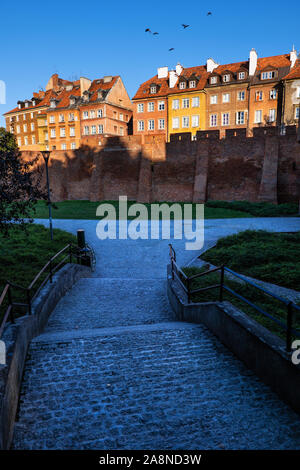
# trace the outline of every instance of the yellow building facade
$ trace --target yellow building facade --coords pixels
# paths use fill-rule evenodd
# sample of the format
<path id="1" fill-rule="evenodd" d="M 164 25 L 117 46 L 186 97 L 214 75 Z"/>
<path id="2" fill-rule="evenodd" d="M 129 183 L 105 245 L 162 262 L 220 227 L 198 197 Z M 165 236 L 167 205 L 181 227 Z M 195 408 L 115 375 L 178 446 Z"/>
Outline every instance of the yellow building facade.
<path id="1" fill-rule="evenodd" d="M 42 115 L 38 115 L 37 119 L 38 135 L 38 140 L 39 150 L 49 150 L 49 147 L 48 143 L 49 141 L 48 136 L 47 115 L 45 114 L 40 114 Z"/>
<path id="2" fill-rule="evenodd" d="M 206 120 L 206 95 L 204 91 L 200 90 L 195 91 L 187 90 L 187 91 L 168 95 L 168 141 L 170 141 L 170 134 L 187 132 L 191 132 L 192 136 L 195 137 L 198 130 L 205 130 Z"/>

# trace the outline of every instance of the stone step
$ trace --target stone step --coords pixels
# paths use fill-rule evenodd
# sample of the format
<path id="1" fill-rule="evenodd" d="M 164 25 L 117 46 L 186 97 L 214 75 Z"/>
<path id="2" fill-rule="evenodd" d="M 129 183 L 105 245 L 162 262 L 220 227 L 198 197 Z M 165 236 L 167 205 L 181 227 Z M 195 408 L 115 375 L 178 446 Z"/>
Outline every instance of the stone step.
<path id="1" fill-rule="evenodd" d="M 105 278 L 85 278 L 79 280 L 59 303 L 51 315 L 44 333 L 63 331 L 120 326 L 157 323 L 175 320 L 175 315 L 170 306 L 166 294 L 166 281 L 159 279 L 127 279 Z"/>
<path id="2" fill-rule="evenodd" d="M 19 420 L 16 424 L 13 449 L 146 449 L 151 450 L 166 449 L 296 449 L 299 445 L 299 417 L 278 399 L 276 395 L 238 360 L 202 325 L 174 322 L 167 324 L 132 327 L 105 328 L 93 334 L 67 338 L 63 341 L 48 334 L 37 339 L 31 343 L 25 370 L 20 403 Z"/>

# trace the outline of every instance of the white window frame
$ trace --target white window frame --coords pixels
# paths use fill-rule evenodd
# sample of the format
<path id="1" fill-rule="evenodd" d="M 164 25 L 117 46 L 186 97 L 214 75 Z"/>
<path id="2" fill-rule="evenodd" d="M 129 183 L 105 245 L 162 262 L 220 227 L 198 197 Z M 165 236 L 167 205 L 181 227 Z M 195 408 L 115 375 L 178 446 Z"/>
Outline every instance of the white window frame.
<path id="1" fill-rule="evenodd" d="M 137 112 L 139 113 L 143 113 L 144 111 L 144 103 L 138 103 L 137 106 Z"/>
<path id="2" fill-rule="evenodd" d="M 66 150 L 67 148 L 67 147 L 66 143 L 62 143 L 61 146 L 61 150 Z"/>
<path id="3" fill-rule="evenodd" d="M 256 91 L 255 96 L 255 101 L 263 101 L 263 91 Z"/>
<path id="4" fill-rule="evenodd" d="M 238 75 L 239 80 L 241 80 L 245 79 L 245 72 L 239 72 Z"/>
<path id="5" fill-rule="evenodd" d="M 270 71 L 266 72 L 262 72 L 261 75 L 261 80 L 264 80 L 271 79 L 275 77 L 275 71 Z"/>
<path id="6" fill-rule="evenodd" d="M 196 88 L 196 81 L 195 80 L 191 80 L 189 83 L 189 88 Z"/>
<path id="7" fill-rule="evenodd" d="M 199 115 L 192 115 L 192 127 L 199 127 L 199 121 L 200 123 Z"/>
<path id="8" fill-rule="evenodd" d="M 164 111 L 165 109 L 165 101 L 159 101 L 158 104 L 158 111 Z"/>
<path id="9" fill-rule="evenodd" d="M 188 109 L 190 106 L 190 102 L 189 98 L 183 98 L 182 101 L 182 109 Z"/>
<path id="10" fill-rule="evenodd" d="M 27 146 L 28 144 L 28 139 L 27 135 L 24 139 L 24 145 Z"/>
<path id="11" fill-rule="evenodd" d="M 84 126 L 84 135 L 89 135 L 89 126 Z"/>
<path id="12" fill-rule="evenodd" d="M 138 131 L 142 132 L 143 131 L 145 130 L 144 120 L 138 120 L 138 124 L 137 128 L 138 126 Z"/>
<path id="13" fill-rule="evenodd" d="M 269 98 L 272 100 L 278 99 L 277 98 L 277 90 L 275 89 L 271 89 L 269 94 Z"/>
<path id="14" fill-rule="evenodd" d="M 210 83 L 212 84 L 216 84 L 217 82 L 217 76 L 214 76 L 210 78 Z"/>
<path id="15" fill-rule="evenodd" d="M 69 129 L 70 133 L 69 131 L 70 138 L 71 137 L 75 136 L 75 127 L 70 127 Z"/>
<path id="16" fill-rule="evenodd" d="M 56 136 L 56 132 L 55 128 L 51 128 L 50 131 L 50 136 L 51 138 L 55 138 Z"/>
<path id="17" fill-rule="evenodd" d="M 104 132 L 104 128 L 103 124 L 99 124 L 98 127 L 98 134 L 103 134 Z"/>
<path id="18" fill-rule="evenodd" d="M 223 93 L 222 98 L 222 102 L 225 103 L 229 103 L 230 101 L 230 93 Z"/>
<path id="19" fill-rule="evenodd" d="M 182 128 L 184 128 L 185 129 L 190 127 L 190 121 L 189 116 L 183 116 L 182 119 Z"/>
<path id="20" fill-rule="evenodd" d="M 65 121 L 64 116 L 64 114 L 59 114 L 59 122 L 64 122 Z"/>
<path id="21" fill-rule="evenodd" d="M 245 99 L 245 91 L 243 90 L 241 91 L 239 91 L 237 95 L 238 102 L 239 101 L 244 101 Z"/>
<path id="22" fill-rule="evenodd" d="M 50 115 L 49 118 L 49 123 L 55 123 L 55 116 L 54 115 Z"/>
<path id="23" fill-rule="evenodd" d="M 97 116 L 98 118 L 102 118 L 103 116 L 103 110 L 102 109 L 98 109 L 97 112 Z"/>
<path id="24" fill-rule="evenodd" d="M 193 109 L 195 107 L 199 107 L 200 105 L 200 100 L 199 96 L 195 96 L 197 97 L 192 97 L 192 105 Z"/>
<path id="25" fill-rule="evenodd" d="M 92 125 L 91 128 L 91 135 L 96 135 L 97 131 L 96 133 L 96 125 Z"/>
<path id="26" fill-rule="evenodd" d="M 178 117 L 173 117 L 172 120 L 172 128 L 175 129 L 179 129 L 180 125 L 180 118 Z"/>
<path id="27" fill-rule="evenodd" d="M 300 106 L 297 106 L 295 109 L 295 119 L 298 119 L 299 121 L 300 113 Z"/>
<path id="28" fill-rule="evenodd" d="M 96 117 L 95 114 L 95 110 L 91 110 L 90 113 L 90 118 L 94 119 Z"/>
<path id="29" fill-rule="evenodd" d="M 83 111 L 83 119 L 85 120 L 89 118 L 89 114 L 88 111 Z"/>
<path id="30" fill-rule="evenodd" d="M 230 124 L 230 114 L 228 113 L 222 113 L 222 126 L 229 126 Z"/>
<path id="31" fill-rule="evenodd" d="M 153 86 L 150 87 L 150 92 L 151 94 L 155 94 L 157 90 L 157 87 L 153 85 Z"/>
<path id="32" fill-rule="evenodd" d="M 227 74 L 223 75 L 223 82 L 225 83 L 230 81 L 230 74 Z"/>
<path id="33" fill-rule="evenodd" d="M 218 95 L 211 95 L 210 98 L 210 104 L 217 104 L 218 102 Z"/>
<path id="34" fill-rule="evenodd" d="M 258 124 L 262 123 L 262 110 L 256 110 L 255 112 L 255 116 L 254 121 L 257 125 Z M 260 116 L 259 118 L 257 117 Z M 259 113 L 261 114 L 258 114 Z"/>
<path id="35" fill-rule="evenodd" d="M 149 119 L 148 122 L 148 130 L 151 131 L 155 130 L 155 123 L 154 119 Z"/>
<path id="36" fill-rule="evenodd" d="M 186 89 L 186 82 L 185 81 L 181 81 L 179 84 L 179 89 Z"/>
<path id="37" fill-rule="evenodd" d="M 269 110 L 269 122 L 275 122 L 276 120 L 276 109 L 273 108 Z"/>
<path id="38" fill-rule="evenodd" d="M 237 111 L 236 114 L 236 123 L 237 125 L 241 125 L 245 124 L 245 111 Z"/>
<path id="39" fill-rule="evenodd" d="M 165 119 L 162 118 L 158 120 L 158 129 L 160 130 L 164 130 L 165 128 Z"/>
<path id="40" fill-rule="evenodd" d="M 63 128 L 60 128 L 60 137 L 66 137 L 66 131 L 65 127 L 61 127 Z"/>
<path id="41" fill-rule="evenodd" d="M 76 143 L 75 142 L 71 142 L 71 150 L 75 150 L 76 148 Z"/>
<path id="42" fill-rule="evenodd" d="M 148 102 L 148 112 L 154 112 L 155 108 L 155 106 L 154 102 Z"/>
<path id="43" fill-rule="evenodd" d="M 217 114 L 211 114 L 210 117 L 210 127 L 217 127 Z"/>
<path id="44" fill-rule="evenodd" d="M 34 123 L 31 123 L 31 131 L 34 131 Z"/>
<path id="45" fill-rule="evenodd" d="M 177 110 L 180 109 L 180 100 L 178 99 L 173 99 L 172 102 L 172 108 L 173 110 Z"/>

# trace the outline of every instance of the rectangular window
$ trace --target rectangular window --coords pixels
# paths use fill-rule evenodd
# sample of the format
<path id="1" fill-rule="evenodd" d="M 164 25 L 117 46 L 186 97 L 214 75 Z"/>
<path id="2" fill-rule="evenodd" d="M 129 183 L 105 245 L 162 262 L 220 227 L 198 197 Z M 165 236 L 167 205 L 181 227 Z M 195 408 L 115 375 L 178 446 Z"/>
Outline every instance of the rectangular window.
<path id="1" fill-rule="evenodd" d="M 61 114 L 59 116 L 59 122 L 64 122 L 64 116 L 65 115 Z"/>
<path id="2" fill-rule="evenodd" d="M 192 118 L 192 127 L 199 127 L 199 115 L 193 115 Z"/>
<path id="3" fill-rule="evenodd" d="M 64 150 L 66 150 L 66 143 L 62 143 L 61 145 L 61 149 Z"/>
<path id="4" fill-rule="evenodd" d="M 36 141 L 35 140 L 35 136 L 32 136 L 32 144 L 35 145 Z"/>
<path id="5" fill-rule="evenodd" d="M 150 93 L 155 94 L 156 92 L 156 86 L 151 86 L 150 91 Z"/>
<path id="6" fill-rule="evenodd" d="M 238 101 L 244 101 L 245 99 L 245 91 L 240 91 L 239 93 L 238 91 L 237 97 Z"/>
<path id="7" fill-rule="evenodd" d="M 160 130 L 164 130 L 165 128 L 165 120 L 163 119 L 159 119 L 158 124 L 159 131 Z"/>
<path id="8" fill-rule="evenodd" d="M 255 123 L 261 123 L 262 121 L 262 110 L 259 110 L 255 111 Z"/>
<path id="9" fill-rule="evenodd" d="M 196 86 L 196 81 L 195 80 L 191 80 L 189 83 L 189 88 L 195 88 Z"/>
<path id="10" fill-rule="evenodd" d="M 92 125 L 91 128 L 91 134 L 94 135 L 96 134 L 96 125 Z"/>
<path id="11" fill-rule="evenodd" d="M 182 105 L 183 109 L 189 108 L 189 98 L 184 98 L 182 101 Z"/>
<path id="12" fill-rule="evenodd" d="M 274 109 L 270 109 L 269 112 L 269 122 L 275 122 L 276 118 L 276 110 Z"/>
<path id="13" fill-rule="evenodd" d="M 245 77 L 245 72 L 239 72 L 238 77 L 240 80 L 244 79 Z"/>
<path id="14" fill-rule="evenodd" d="M 186 87 L 186 83 L 183 81 L 179 83 L 179 88 L 181 89 L 185 89 Z"/>
<path id="15" fill-rule="evenodd" d="M 179 109 L 179 99 L 174 99 L 172 102 L 172 109 L 176 110 Z"/>
<path id="16" fill-rule="evenodd" d="M 103 116 L 103 110 L 102 109 L 98 109 L 97 112 L 97 116 L 98 118 L 102 118 Z"/>
<path id="17" fill-rule="evenodd" d="M 71 148 L 72 150 L 76 149 L 76 143 L 74 142 L 71 143 Z"/>
<path id="18" fill-rule="evenodd" d="M 154 120 L 152 119 L 150 120 L 148 120 L 148 130 L 154 130 Z"/>
<path id="19" fill-rule="evenodd" d="M 49 120 L 50 123 L 55 123 L 55 116 L 54 115 L 50 115 Z"/>
<path id="20" fill-rule="evenodd" d="M 212 114 L 211 116 L 210 114 L 210 127 L 216 127 L 217 125 L 217 116 L 216 114 Z"/>
<path id="21" fill-rule="evenodd" d="M 176 117 L 172 119 L 172 128 L 174 129 L 178 129 L 179 127 L 179 117 Z"/>
<path id="22" fill-rule="evenodd" d="M 24 145 L 27 146 L 28 144 L 28 137 L 25 137 L 24 140 Z"/>
<path id="23" fill-rule="evenodd" d="M 273 89 L 271 90 L 270 91 L 270 99 L 276 99 L 277 97 L 277 90 Z"/>
<path id="24" fill-rule="evenodd" d="M 34 131 L 34 123 L 31 123 L 31 131 Z"/>
<path id="25" fill-rule="evenodd" d="M 19 115 L 16 116 L 16 121 L 19 122 Z"/>
<path id="26" fill-rule="evenodd" d="M 21 138 L 18 138 L 17 140 L 19 148 L 22 144 Z"/>
<path id="27" fill-rule="evenodd" d="M 210 98 L 210 104 L 217 104 L 217 95 L 212 95 Z"/>
<path id="28" fill-rule="evenodd" d="M 137 108 L 137 112 L 139 113 L 144 112 L 144 104 L 142 103 L 138 103 Z"/>
<path id="29" fill-rule="evenodd" d="M 95 112 L 96 111 L 92 110 L 90 112 L 90 118 L 95 118 Z"/>
<path id="30" fill-rule="evenodd" d="M 123 121 L 123 113 L 120 113 L 119 116 L 119 120 Z"/>
<path id="31" fill-rule="evenodd" d="M 26 114 L 23 115 L 23 120 L 26 120 Z"/>
<path id="32" fill-rule="evenodd" d="M 50 131 L 50 134 L 51 138 L 55 138 L 56 137 L 56 133 L 55 129 L 52 128 Z"/>
<path id="33" fill-rule="evenodd" d="M 144 131 L 144 121 L 140 120 L 138 122 L 138 131 Z"/>
<path id="34" fill-rule="evenodd" d="M 261 78 L 262 80 L 271 79 L 275 77 L 275 71 L 272 71 L 268 72 L 264 72 L 261 74 Z"/>
<path id="35" fill-rule="evenodd" d="M 148 102 L 148 112 L 153 112 L 154 110 L 154 102 Z"/>
<path id="36" fill-rule="evenodd" d="M 16 129 L 18 134 L 19 132 L 20 134 L 20 125 L 17 125 Z"/>
<path id="37" fill-rule="evenodd" d="M 88 111 L 84 111 L 83 114 L 83 119 L 88 119 L 89 116 Z"/>
<path id="38" fill-rule="evenodd" d="M 24 124 L 23 127 L 24 132 L 27 132 L 27 124 Z"/>
<path id="39" fill-rule="evenodd" d="M 257 91 L 255 95 L 256 102 L 257 101 L 262 101 L 263 99 L 263 92 L 261 91 Z"/>
<path id="40" fill-rule="evenodd" d="M 299 98 L 300 98 L 300 87 L 297 87 L 296 97 Z"/>
<path id="41" fill-rule="evenodd" d="M 296 107 L 295 110 L 295 119 L 299 119 L 300 115 L 300 107 Z"/>
<path id="42" fill-rule="evenodd" d="M 123 136 L 124 134 L 124 128 L 122 127 L 120 127 L 119 130 L 120 135 Z"/>
<path id="43" fill-rule="evenodd" d="M 99 134 L 103 134 L 103 125 L 101 124 L 102 125 L 98 125 L 98 132 Z"/>
<path id="44" fill-rule="evenodd" d="M 34 113 L 32 111 L 31 113 L 31 119 L 35 118 L 34 117 Z"/>
<path id="45" fill-rule="evenodd" d="M 165 110 L 165 102 L 163 101 L 159 101 L 158 104 L 158 110 L 160 111 Z"/>
<path id="46" fill-rule="evenodd" d="M 75 136 L 75 127 L 70 127 L 70 136 Z"/>
<path id="47" fill-rule="evenodd" d="M 229 113 L 223 113 L 222 116 L 222 125 L 224 126 L 228 126 L 229 124 Z"/>
<path id="48" fill-rule="evenodd" d="M 185 128 L 189 128 L 189 118 L 188 116 L 184 116 L 182 119 L 182 127 Z"/>
<path id="49" fill-rule="evenodd" d="M 240 111 L 236 113 L 236 124 L 240 125 L 245 123 L 245 113 L 244 111 Z"/>
<path id="50" fill-rule="evenodd" d="M 84 126 L 84 135 L 89 135 L 89 126 Z"/>
<path id="51" fill-rule="evenodd" d="M 223 76 L 223 82 L 229 82 L 230 80 L 230 76 L 231 75 L 227 74 Z"/>
<path id="52" fill-rule="evenodd" d="M 230 94 L 228 93 L 224 93 L 222 99 L 223 103 L 229 103 L 230 99 Z"/>
<path id="53" fill-rule="evenodd" d="M 64 126 L 63 128 L 60 128 L 60 137 L 65 137 L 66 135 Z"/>
<path id="54" fill-rule="evenodd" d="M 217 82 L 217 77 L 215 76 L 213 77 L 211 77 L 210 82 L 212 84 L 216 84 Z"/>
<path id="55" fill-rule="evenodd" d="M 74 113 L 69 113 L 69 121 L 74 121 Z"/>
<path id="56" fill-rule="evenodd" d="M 192 107 L 199 107 L 199 103 L 200 105 L 199 100 L 200 102 L 199 98 L 200 97 L 193 97 L 192 100 Z"/>

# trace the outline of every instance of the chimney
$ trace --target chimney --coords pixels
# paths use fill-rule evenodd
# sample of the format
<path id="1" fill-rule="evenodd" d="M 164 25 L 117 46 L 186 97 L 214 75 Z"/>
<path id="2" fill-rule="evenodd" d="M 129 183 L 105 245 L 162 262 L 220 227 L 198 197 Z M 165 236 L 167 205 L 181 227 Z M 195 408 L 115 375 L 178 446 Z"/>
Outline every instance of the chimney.
<path id="1" fill-rule="evenodd" d="M 51 76 L 46 86 L 46 91 L 54 88 L 58 86 L 58 84 L 59 78 L 57 73 Z"/>
<path id="2" fill-rule="evenodd" d="M 173 70 L 169 72 L 169 87 L 172 88 L 174 87 L 177 81 L 178 77 L 175 70 Z"/>
<path id="3" fill-rule="evenodd" d="M 168 76 L 168 68 L 166 65 L 165 67 L 161 67 L 157 69 L 157 71 L 158 79 L 163 78 L 167 78 Z"/>
<path id="4" fill-rule="evenodd" d="M 250 52 L 249 63 L 249 74 L 250 76 L 254 76 L 256 70 L 257 64 L 257 60 L 258 58 L 256 50 L 253 47 Z"/>
<path id="5" fill-rule="evenodd" d="M 220 65 L 211 58 L 209 58 L 208 60 L 207 58 L 206 68 L 208 73 L 212 73 L 214 69 L 218 67 Z"/>
<path id="6" fill-rule="evenodd" d="M 179 63 L 177 63 L 176 68 L 176 73 L 179 77 L 180 75 L 183 70 L 183 68 L 181 64 Z"/>
<path id="7" fill-rule="evenodd" d="M 83 93 L 89 89 L 91 85 L 91 80 L 88 80 L 90 79 L 84 77 L 80 77 L 80 93 L 82 98 L 83 94 Z"/>
<path id="8" fill-rule="evenodd" d="M 293 44 L 293 48 L 291 52 L 290 51 L 290 56 L 291 68 L 293 68 L 296 62 L 298 57 L 297 56 L 297 52 L 294 47 L 294 46 Z"/>
<path id="9" fill-rule="evenodd" d="M 103 79 L 103 83 L 108 83 L 112 81 L 113 77 L 111 76 L 104 76 Z"/>

